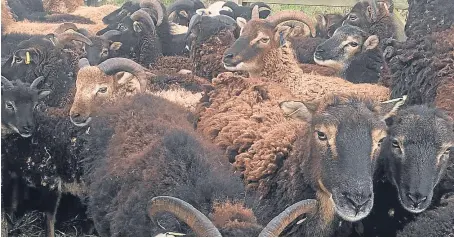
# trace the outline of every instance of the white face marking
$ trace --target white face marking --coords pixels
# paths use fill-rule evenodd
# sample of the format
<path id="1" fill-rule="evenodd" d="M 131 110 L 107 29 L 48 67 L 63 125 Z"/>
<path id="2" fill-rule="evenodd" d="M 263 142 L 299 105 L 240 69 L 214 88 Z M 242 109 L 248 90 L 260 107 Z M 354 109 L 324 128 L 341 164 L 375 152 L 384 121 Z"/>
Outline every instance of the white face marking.
<path id="1" fill-rule="evenodd" d="M 70 117 L 70 121 L 75 125 L 79 127 L 83 127 L 87 125 L 91 122 L 92 118 L 93 117 L 89 117 L 84 123 L 78 123 L 73 121 L 72 117 Z"/>
<path id="2" fill-rule="evenodd" d="M 234 71 L 245 70 L 243 69 L 245 65 L 244 64 L 243 62 L 242 62 L 238 64 L 234 67 L 229 67 L 224 64 L 225 69 L 229 70 L 230 71 Z"/>

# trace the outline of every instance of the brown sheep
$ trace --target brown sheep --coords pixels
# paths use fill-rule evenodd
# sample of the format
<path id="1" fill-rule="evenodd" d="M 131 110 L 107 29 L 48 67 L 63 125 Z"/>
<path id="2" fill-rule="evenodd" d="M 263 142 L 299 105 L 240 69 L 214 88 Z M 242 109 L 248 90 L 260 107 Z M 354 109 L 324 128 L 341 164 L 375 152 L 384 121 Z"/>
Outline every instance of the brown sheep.
<path id="1" fill-rule="evenodd" d="M 213 89 L 208 93 L 206 107 L 200 109 L 200 116 L 197 128 L 202 134 L 211 139 L 226 152 L 237 171 L 241 172 L 243 178 L 250 189 L 259 191 L 262 195 L 257 213 L 264 222 L 276 212 L 297 201 L 315 196 L 310 192 L 313 188 L 319 195 L 323 188 L 312 176 L 318 175 L 308 171 L 319 171 L 320 167 L 308 165 L 300 170 L 298 165 L 303 163 L 299 160 L 308 156 L 312 158 L 319 152 L 307 148 L 321 148 L 314 144 L 304 146 L 300 143 L 312 141 L 305 136 L 313 135 L 312 125 L 321 121 L 310 121 L 307 113 L 318 108 L 315 113 L 317 118 L 324 113 L 328 114 L 329 108 L 347 104 L 355 99 L 344 100 L 328 97 L 312 103 L 306 102 L 312 109 L 298 109 L 307 114 L 301 115 L 296 108 L 290 109 L 284 108 L 285 114 L 298 114 L 303 121 L 290 119 L 282 114 L 282 109 L 278 107 L 284 101 L 295 101 L 298 97 L 293 97 L 290 91 L 277 84 L 238 77 L 228 73 L 223 73 L 213 80 Z M 321 216 L 304 224 L 314 225 L 315 229 L 308 229 L 305 225 L 304 235 L 331 235 L 338 219 L 334 214 L 334 208 L 323 197 L 319 197 L 321 203 L 319 212 Z M 386 134 L 384 131 L 385 125 L 378 116 L 371 121 L 378 120 L 372 124 L 378 128 L 373 134 L 374 147 L 366 152 L 367 156 L 376 156 L 378 151 L 376 145 Z M 356 128 L 362 124 L 353 112 L 349 112 L 339 120 L 355 121 Z M 325 221 L 331 225 L 325 226 L 317 221 Z M 358 220 L 367 215 L 367 211 L 364 216 L 351 219 Z M 343 216 L 344 220 L 351 220 L 348 216 Z M 372 114 L 380 107 L 372 110 Z M 364 148 L 358 144 L 356 148 Z M 337 151 L 338 155 L 345 153 Z M 370 173 L 370 183 L 373 177 Z"/>
<path id="2" fill-rule="evenodd" d="M 320 98 L 329 93 L 335 93 L 354 92 L 362 95 L 366 95 L 379 100 L 387 100 L 389 96 L 389 90 L 382 86 L 367 84 L 354 84 L 337 77 L 328 77 L 316 75 L 309 75 L 304 73 L 299 66 L 292 49 L 287 44 L 281 45 L 280 33 L 277 30 L 276 25 L 283 21 L 291 19 L 293 20 L 308 21 L 308 17 L 301 12 L 289 11 L 283 11 L 265 20 L 259 19 L 254 19 L 248 22 L 241 30 L 241 35 L 229 49 L 225 52 L 223 60 L 224 65 L 228 70 L 235 71 L 247 71 L 250 77 L 264 77 L 272 81 L 281 83 L 290 89 L 292 93 L 306 101 L 311 101 Z M 316 30 L 311 29 L 313 33 Z"/>

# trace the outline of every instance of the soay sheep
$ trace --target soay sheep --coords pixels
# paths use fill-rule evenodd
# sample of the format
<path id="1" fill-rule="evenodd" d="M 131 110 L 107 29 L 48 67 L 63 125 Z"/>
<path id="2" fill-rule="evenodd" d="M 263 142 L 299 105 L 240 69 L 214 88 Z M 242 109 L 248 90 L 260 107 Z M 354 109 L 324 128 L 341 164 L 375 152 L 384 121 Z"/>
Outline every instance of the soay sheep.
<path id="1" fill-rule="evenodd" d="M 262 2 L 258 2 L 254 3 L 249 6 L 240 6 L 234 2 L 232 1 L 227 1 L 223 6 L 220 12 L 218 12 L 222 15 L 226 15 L 231 17 L 234 19 L 236 19 L 240 17 L 246 20 L 250 20 L 252 17 L 252 12 L 254 7 L 257 6 L 259 15 L 258 14 L 259 18 L 263 19 L 267 18 L 270 14 L 271 12 L 271 8 L 266 4 Z"/>
<path id="2" fill-rule="evenodd" d="M 74 81 L 67 75 L 73 73 L 66 61 L 66 56 L 63 54 L 61 46 L 71 40 L 81 41 L 91 45 L 91 43 L 86 37 L 77 33 L 68 32 L 58 35 L 47 35 L 43 37 L 36 36 L 19 43 L 17 48 L 2 66 L 2 75 L 12 80 L 18 79 L 28 83 L 30 83 L 36 78 L 40 76 L 44 76 L 44 87 L 52 90 L 52 97 L 48 97 L 44 102 L 50 106 L 57 106 L 66 103 L 67 92 L 72 88 Z"/>
<path id="3" fill-rule="evenodd" d="M 50 90 L 39 90 L 36 86 L 45 78 L 41 76 L 37 78 L 30 84 L 25 83 L 19 80 L 16 80 L 12 82 L 1 75 L 2 89 L 2 104 L 1 108 L 2 112 L 2 138 L 7 135 L 13 133 L 17 133 L 23 137 L 26 138 L 31 136 L 35 129 L 35 124 L 33 114 L 34 110 L 39 102 L 41 100 L 45 97 L 50 94 Z"/>
<path id="4" fill-rule="evenodd" d="M 188 26 L 189 22 L 192 17 L 192 16 L 196 14 L 196 10 L 203 8 L 205 8 L 204 3 L 198 0 L 177 0 L 170 5 L 167 12 L 169 21 L 170 21 L 182 26 Z"/>
<path id="5" fill-rule="evenodd" d="M 384 78 L 391 73 L 383 71 L 383 69 L 388 69 L 379 46 L 379 38 L 375 35 L 371 35 L 357 27 L 346 25 L 337 29 L 331 38 L 327 40 L 318 46 L 314 54 L 314 59 L 317 64 L 327 66 L 338 70 L 340 77 L 352 83 L 373 83 L 382 82 L 382 76 Z"/>
<path id="6" fill-rule="evenodd" d="M 237 22 L 230 17 L 221 15 L 212 17 L 208 16 L 194 15 L 191 20 L 187 35 L 187 44 L 190 51 L 190 58 L 193 64 L 192 68 L 192 72 L 198 76 L 206 78 L 210 80 L 215 77 L 221 72 L 226 71 L 222 62 L 223 53 L 232 45 L 235 40 L 235 33 L 237 30 Z"/>
<path id="7" fill-rule="evenodd" d="M 349 98 L 345 100 L 337 98 L 327 98 L 321 101 L 318 108 L 316 102 L 307 108 L 301 106 L 305 104 L 287 100 L 296 100 L 288 90 L 274 83 L 252 82 L 248 79 L 229 76 L 224 73 L 213 80 L 214 88 L 208 95 L 206 106 L 199 114 L 198 130 L 223 149 L 236 169 L 240 171 L 249 188 L 256 188 L 262 195 L 258 202 L 256 213 L 263 224 L 278 211 L 302 199 L 319 197 L 319 208 L 303 226 L 295 227 L 301 235 L 332 235 L 340 220 L 337 215 L 348 221 L 356 221 L 366 217 L 372 205 L 365 194 L 354 198 L 361 199 L 362 207 L 358 205 L 358 216 L 350 215 L 349 209 L 354 209 L 354 205 L 349 205 L 344 202 L 341 190 L 361 188 L 364 193 L 371 194 L 372 184 L 373 163 L 378 155 L 379 144 L 385 135 L 385 123 L 380 121 L 377 110 L 371 102 Z M 349 141 L 345 143 L 356 144 L 355 148 L 364 148 L 364 156 L 356 155 L 347 155 L 349 150 L 339 140 L 348 134 Z M 342 163 L 354 163 L 355 165 L 328 164 L 322 157 L 327 155 L 338 156 Z M 300 120 L 289 119 L 281 113 L 280 104 L 286 114 L 300 115 Z M 355 168 L 360 164 L 365 168 L 355 169 L 353 174 L 347 171 L 349 166 Z M 310 121 L 312 110 L 316 118 L 321 117 L 326 119 Z M 330 124 L 330 129 L 316 129 L 325 123 Z M 349 179 L 370 185 L 352 185 Z M 327 137 L 331 142 L 340 144 L 326 146 Z M 331 148 L 337 148 L 337 152 L 322 152 Z M 338 174 L 345 174 L 345 181 L 341 182 Z M 335 197 L 335 206 L 329 198 L 330 193 Z M 331 125 L 331 120 L 336 120 L 342 124 Z M 310 157 L 312 161 L 324 161 L 323 163 L 308 163 Z M 359 128 L 365 128 L 358 131 L 345 128 Z M 343 155 L 347 157 L 353 160 L 343 160 Z M 345 184 L 342 189 L 337 182 Z M 347 121 L 354 123 L 347 127 Z M 334 136 L 328 133 L 341 133 Z M 359 176 L 358 171 L 365 172 Z M 336 177 L 336 181 L 328 179 Z M 358 108 L 370 108 L 365 110 Z M 361 145 L 356 143 L 367 143 Z"/>
<path id="8" fill-rule="evenodd" d="M 187 201 L 205 214 L 212 212 L 215 217 L 224 215 L 222 223 L 226 226 L 227 231 L 238 232 L 242 229 L 250 232 L 257 231 L 258 224 L 250 209 L 244 207 L 244 189 L 240 179 L 232 175 L 228 169 L 229 165 L 217 148 L 204 140 L 194 132 L 193 128 L 187 117 L 187 111 L 179 106 L 159 97 L 141 94 L 105 105 L 92 119 L 90 134 L 83 152 L 85 173 L 84 177 L 89 189 L 88 212 L 93 218 L 97 232 L 103 236 L 152 236 L 169 231 L 191 234 L 190 229 L 168 214 L 159 216 L 153 224 L 147 214 L 147 205 L 150 199 L 156 196 L 173 196 Z M 234 223 L 234 219 L 238 219 L 236 229 L 227 225 Z M 240 226 L 250 222 L 247 226 Z"/>
<path id="9" fill-rule="evenodd" d="M 241 30 L 241 35 L 229 49 L 225 53 L 223 59 L 224 66 L 229 70 L 234 71 L 247 71 L 250 77 L 263 77 L 275 82 L 281 83 L 289 88 L 295 96 L 300 96 L 303 100 L 311 101 L 330 93 L 335 93 L 354 92 L 362 95 L 366 95 L 379 100 L 387 100 L 389 96 L 389 90 L 382 86 L 367 84 L 354 84 L 337 77 L 329 77 L 317 75 L 304 74 L 298 64 L 293 51 L 286 41 L 284 45 L 281 45 L 281 36 L 276 26 L 281 22 L 288 20 L 308 21 L 308 17 L 303 12 L 289 11 L 283 11 L 270 17 L 266 20 L 258 19 L 254 19 L 248 22 Z"/>

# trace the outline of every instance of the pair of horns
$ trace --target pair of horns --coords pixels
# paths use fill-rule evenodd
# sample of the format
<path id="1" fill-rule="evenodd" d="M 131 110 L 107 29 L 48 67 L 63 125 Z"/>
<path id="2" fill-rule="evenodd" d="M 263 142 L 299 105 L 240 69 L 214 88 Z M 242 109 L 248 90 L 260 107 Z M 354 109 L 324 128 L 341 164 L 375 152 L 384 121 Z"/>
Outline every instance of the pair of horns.
<path id="1" fill-rule="evenodd" d="M 14 87 L 13 83 L 6 78 L 7 77 L 1 76 L 1 81 L 5 89 L 10 89 L 14 88 Z M 30 88 L 30 89 L 34 90 L 38 90 L 37 86 L 44 80 L 44 77 L 42 76 L 40 76 L 37 78 L 31 83 Z"/>
<path id="2" fill-rule="evenodd" d="M 275 14 L 266 18 L 266 20 L 275 26 L 276 26 L 283 22 L 292 20 L 297 21 L 299 21 L 305 24 L 309 27 L 312 37 L 316 37 L 316 23 L 313 19 L 308 16 L 303 12 L 299 11 L 295 11 L 287 10 L 286 11 L 282 11 Z"/>
<path id="3" fill-rule="evenodd" d="M 197 236 L 201 236 L 218 237 L 222 236 L 218 229 L 214 225 L 207 217 L 187 202 L 177 198 L 168 196 L 159 196 L 154 198 L 149 202 L 148 209 L 148 215 L 152 217 L 161 212 L 169 212 L 184 222 L 195 232 Z M 313 199 L 308 199 L 296 203 L 285 210 L 269 222 L 259 235 L 259 237 L 273 237 L 277 236 L 292 222 L 300 215 L 314 211 L 317 205 L 317 201 Z"/>
<path id="4" fill-rule="evenodd" d="M 104 61 L 98 65 L 93 67 L 97 67 L 107 75 L 112 75 L 116 73 L 124 71 L 132 74 L 138 78 L 140 83 L 141 91 L 144 92 L 146 88 L 148 75 L 144 67 L 137 63 L 132 60 L 125 58 L 111 58 Z M 81 58 L 78 65 L 80 69 L 91 66 L 87 58 Z"/>

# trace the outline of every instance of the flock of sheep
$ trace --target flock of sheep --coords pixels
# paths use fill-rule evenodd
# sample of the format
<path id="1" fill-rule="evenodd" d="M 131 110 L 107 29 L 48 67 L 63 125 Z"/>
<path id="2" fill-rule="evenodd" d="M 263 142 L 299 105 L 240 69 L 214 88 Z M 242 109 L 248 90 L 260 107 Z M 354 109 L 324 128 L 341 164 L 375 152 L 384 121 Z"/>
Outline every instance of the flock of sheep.
<path id="1" fill-rule="evenodd" d="M 47 15 L 41 1 L 9 0 L 2 3 L 2 19 L 5 7 L 11 19 L 7 24 L 2 20 L 1 117 L 2 129 L 2 234 L 21 235 L 15 223 L 23 213 L 24 208 L 45 212 L 45 235 L 53 236 L 66 208 L 82 203 L 82 213 L 93 227 L 76 229 L 86 235 L 115 236 L 154 236 L 158 235 L 223 236 L 454 236 L 454 107 L 454 2 L 450 0 L 409 0 L 409 15 L 404 30 L 395 22 L 393 0 L 361 0 L 346 14 L 322 14 L 312 17 L 299 10 L 274 12 L 267 4 L 259 2 L 246 6 L 220 1 L 207 6 L 198 0 L 177 0 L 167 7 L 158 0 L 131 0 L 102 17 L 102 23 L 86 17 L 64 13 Z M 7 29 L 24 19 L 44 25 L 53 24 L 51 32 L 15 32 Z M 77 197 L 76 201 L 61 203 L 67 195 Z"/>

